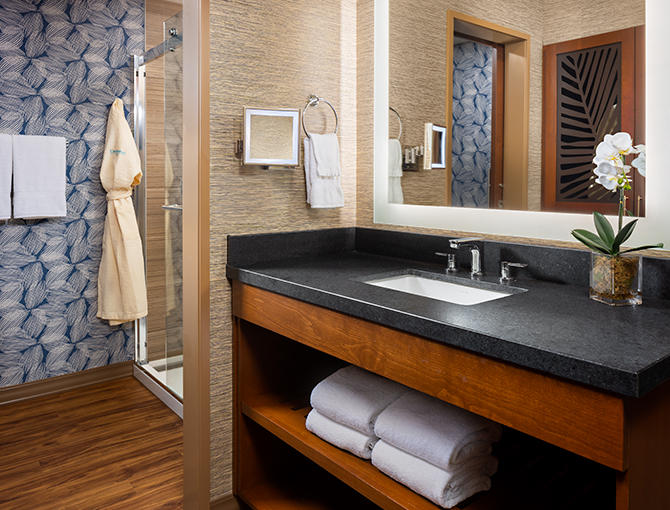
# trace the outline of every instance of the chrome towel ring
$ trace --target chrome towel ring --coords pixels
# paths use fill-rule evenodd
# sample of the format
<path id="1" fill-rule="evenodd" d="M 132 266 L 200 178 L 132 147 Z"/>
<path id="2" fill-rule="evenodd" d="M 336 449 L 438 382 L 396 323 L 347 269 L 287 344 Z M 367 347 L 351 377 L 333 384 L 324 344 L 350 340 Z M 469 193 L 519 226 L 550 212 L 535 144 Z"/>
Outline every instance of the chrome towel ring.
<path id="1" fill-rule="evenodd" d="M 305 118 L 305 114 L 308 108 L 316 106 L 321 102 L 326 103 L 332 110 L 335 116 L 336 125 L 335 128 L 335 134 L 337 133 L 339 122 L 338 116 L 336 111 L 332 104 L 326 100 L 315 95 L 309 95 L 308 102 L 304 108 L 302 114 L 302 125 L 303 129 L 307 136 L 310 136 L 310 133 L 306 130 L 304 118 Z"/>
<path id="2" fill-rule="evenodd" d="M 397 139 L 400 140 L 402 133 L 402 121 L 400 116 L 396 110 L 394 108 L 390 107 L 389 108 L 390 110 L 395 113 L 398 119 L 399 123 L 399 133 Z"/>

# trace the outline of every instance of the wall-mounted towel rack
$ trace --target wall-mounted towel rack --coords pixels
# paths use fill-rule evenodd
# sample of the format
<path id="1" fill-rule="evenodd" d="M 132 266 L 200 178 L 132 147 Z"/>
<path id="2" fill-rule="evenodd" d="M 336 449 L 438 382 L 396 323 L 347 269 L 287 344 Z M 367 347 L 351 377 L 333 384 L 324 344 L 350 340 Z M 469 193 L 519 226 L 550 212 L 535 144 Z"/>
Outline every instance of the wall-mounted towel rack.
<path id="1" fill-rule="evenodd" d="M 402 121 L 400 116 L 396 110 L 394 108 L 390 107 L 389 108 L 390 110 L 395 113 L 398 119 L 399 123 L 399 133 L 397 138 L 399 141 L 402 135 Z"/>
<path id="2" fill-rule="evenodd" d="M 309 95 L 308 102 L 304 108 L 302 114 L 302 124 L 304 132 L 310 137 L 310 133 L 306 129 L 304 120 L 306 111 L 310 107 L 316 106 L 321 102 L 326 103 L 332 110 L 335 116 L 336 125 L 334 131 L 336 135 L 339 125 L 339 121 L 336 109 L 332 105 L 331 103 L 326 100 L 315 95 Z"/>

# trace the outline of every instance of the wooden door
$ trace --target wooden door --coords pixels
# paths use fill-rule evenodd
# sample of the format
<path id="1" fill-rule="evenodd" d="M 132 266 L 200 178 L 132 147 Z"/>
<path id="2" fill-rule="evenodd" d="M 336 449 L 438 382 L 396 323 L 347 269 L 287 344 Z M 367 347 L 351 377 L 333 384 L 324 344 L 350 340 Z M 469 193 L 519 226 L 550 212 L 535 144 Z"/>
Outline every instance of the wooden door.
<path id="1" fill-rule="evenodd" d="M 628 132 L 633 138 L 635 144 L 643 143 L 644 109 L 644 72 L 639 69 L 644 65 L 644 26 L 546 46 L 544 50 L 543 125 L 543 166 L 542 211 L 583 212 L 598 211 L 605 214 L 618 214 L 618 193 L 613 193 L 595 183 L 593 159 L 596 147 L 607 133 Z M 644 197 L 644 179 L 634 170 L 629 175 L 633 189 L 627 192 L 627 208 L 637 214 L 643 214 L 643 200 L 636 197 Z"/>

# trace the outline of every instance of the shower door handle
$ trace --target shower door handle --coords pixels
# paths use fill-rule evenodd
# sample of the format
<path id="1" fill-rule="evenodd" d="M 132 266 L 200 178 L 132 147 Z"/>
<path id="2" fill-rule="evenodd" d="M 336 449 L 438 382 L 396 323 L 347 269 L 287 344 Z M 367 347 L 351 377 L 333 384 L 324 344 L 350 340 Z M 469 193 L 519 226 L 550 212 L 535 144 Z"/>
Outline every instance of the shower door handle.
<path id="1" fill-rule="evenodd" d="M 174 204 L 170 205 L 164 205 L 160 207 L 164 210 L 168 210 L 181 211 L 183 210 L 183 206 L 179 204 Z"/>

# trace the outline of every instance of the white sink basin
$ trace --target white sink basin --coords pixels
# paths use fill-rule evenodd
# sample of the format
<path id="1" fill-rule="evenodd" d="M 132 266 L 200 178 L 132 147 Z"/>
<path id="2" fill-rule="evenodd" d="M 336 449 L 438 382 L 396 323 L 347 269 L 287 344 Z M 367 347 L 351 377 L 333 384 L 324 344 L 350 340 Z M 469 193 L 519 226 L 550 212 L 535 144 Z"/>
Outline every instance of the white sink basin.
<path id="1" fill-rule="evenodd" d="M 404 274 L 367 281 L 364 283 L 430 298 L 461 305 L 472 305 L 503 298 L 512 295 L 512 293 L 501 292 L 468 286 L 450 282 L 428 278 L 412 274 Z"/>

